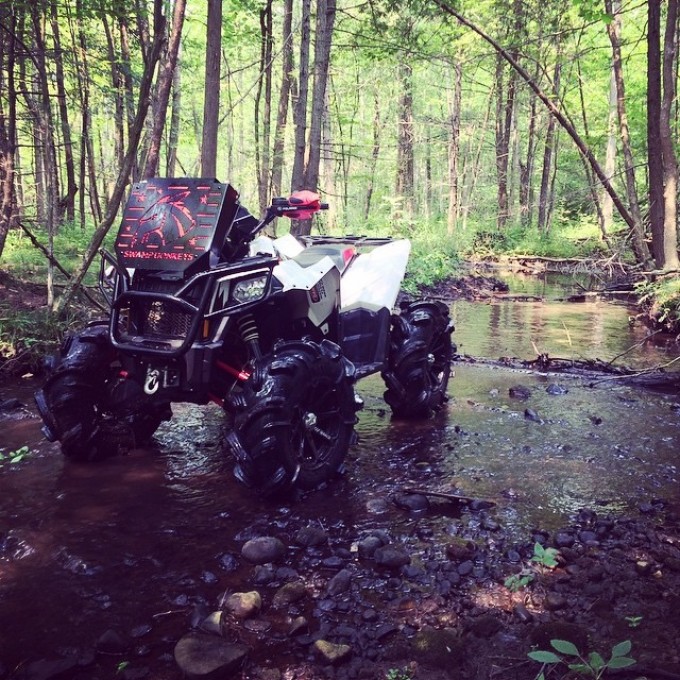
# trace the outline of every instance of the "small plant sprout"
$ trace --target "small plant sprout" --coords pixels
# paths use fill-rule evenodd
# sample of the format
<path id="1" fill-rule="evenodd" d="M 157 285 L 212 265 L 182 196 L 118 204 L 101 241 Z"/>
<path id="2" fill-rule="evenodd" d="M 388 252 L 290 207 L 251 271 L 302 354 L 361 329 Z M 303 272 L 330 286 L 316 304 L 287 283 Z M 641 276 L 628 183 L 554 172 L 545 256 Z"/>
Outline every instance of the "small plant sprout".
<path id="1" fill-rule="evenodd" d="M 400 669 L 394 668 L 387 670 L 386 676 L 386 680 L 412 680 L 412 675 L 408 668 L 402 668 Z"/>
<path id="2" fill-rule="evenodd" d="M 629 627 L 633 629 L 638 627 L 641 623 L 643 618 L 642 616 L 628 616 L 624 618 L 627 622 Z"/>
<path id="3" fill-rule="evenodd" d="M 535 574 L 531 571 L 527 569 L 522 569 L 518 574 L 514 574 L 505 579 L 504 584 L 511 592 L 517 592 L 531 583 L 535 579 Z"/>
<path id="4" fill-rule="evenodd" d="M 0 465 L 7 463 L 12 464 L 16 464 L 20 462 L 29 455 L 30 451 L 29 447 L 25 445 L 15 450 L 5 453 L 4 449 L 0 449 Z"/>
<path id="5" fill-rule="evenodd" d="M 633 665 L 637 662 L 632 658 L 627 656 L 631 649 L 631 641 L 625 641 L 618 643 L 612 649 L 608 662 L 597 652 L 591 652 L 586 658 L 582 656 L 577 647 L 571 642 L 565 640 L 555 639 L 549 642 L 556 652 L 544 650 L 533 651 L 528 654 L 529 658 L 542 664 L 541 670 L 535 680 L 544 680 L 546 667 L 564 663 L 568 666 L 569 670 L 582 676 L 599 680 L 608 669 L 622 669 Z"/>
<path id="6" fill-rule="evenodd" d="M 554 548 L 546 548 L 537 542 L 534 545 L 534 553 L 531 559 L 531 561 L 538 564 L 543 567 L 550 569 L 554 569 L 558 565 L 557 558 L 558 551 Z"/>

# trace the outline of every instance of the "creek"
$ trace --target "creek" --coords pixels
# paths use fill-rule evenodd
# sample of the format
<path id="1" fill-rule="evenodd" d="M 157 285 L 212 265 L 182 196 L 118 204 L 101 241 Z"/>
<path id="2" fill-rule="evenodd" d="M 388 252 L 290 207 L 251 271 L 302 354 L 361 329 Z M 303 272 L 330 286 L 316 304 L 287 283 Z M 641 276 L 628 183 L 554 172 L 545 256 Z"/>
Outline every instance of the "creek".
<path id="1" fill-rule="evenodd" d="M 4 452 L 28 446 L 31 454 L 18 464 L 0 464 L 0 678 L 39 678 L 47 660 L 72 658 L 85 667 L 106 631 L 118 631 L 129 645 L 111 656 L 98 653 L 96 671 L 88 670 L 81 677 L 112 677 L 121 660 L 149 671 L 155 680 L 181 677 L 171 657 L 174 645 L 196 618 L 216 609 L 224 592 L 250 589 L 252 567 L 244 563 L 239 552 L 246 539 L 269 533 L 290 537 L 303 526 L 318 526 L 330 535 L 326 546 L 310 553 L 294 549 L 290 562 L 300 572 L 330 573 L 353 553 L 357 538 L 378 527 L 404 537 L 455 536 L 466 539 L 492 524 L 502 525 L 505 545 L 519 544 L 535 530 L 553 531 L 587 507 L 612 515 L 676 500 L 679 478 L 680 396 L 633 389 L 606 375 L 600 379 L 520 370 L 474 361 L 455 362 L 447 408 L 427 422 L 394 422 L 381 396 L 384 388 L 379 375 L 363 379 L 357 388 L 365 403 L 357 427 L 359 442 L 350 452 L 343 477 L 326 488 L 285 504 L 263 503 L 235 482 L 222 442 L 223 420 L 218 407 L 175 406 L 175 418 L 158 430 L 157 446 L 93 466 L 66 464 L 56 446 L 43 440 L 31 396 L 37 385 L 31 377 L 0 386 L 0 401 L 16 398 L 25 406 L 0 414 Z M 640 368 L 666 363 L 680 352 L 670 339 L 657 336 L 643 343 L 649 332 L 631 319 L 632 307 L 603 300 L 575 304 L 563 300 L 577 290 L 567 278 L 550 283 L 515 277 L 510 280 L 511 293 L 546 296 L 544 301 L 451 302 L 459 353 L 471 357 L 533 359 L 539 352 L 562 358 L 612 360 Z M 407 512 L 391 501 L 406 488 L 479 498 L 489 510 L 479 514 L 471 504 L 441 502 L 424 514 Z M 516 385 L 527 389 L 525 398 L 514 397 Z M 27 671 L 36 660 L 42 660 L 39 670 Z"/>

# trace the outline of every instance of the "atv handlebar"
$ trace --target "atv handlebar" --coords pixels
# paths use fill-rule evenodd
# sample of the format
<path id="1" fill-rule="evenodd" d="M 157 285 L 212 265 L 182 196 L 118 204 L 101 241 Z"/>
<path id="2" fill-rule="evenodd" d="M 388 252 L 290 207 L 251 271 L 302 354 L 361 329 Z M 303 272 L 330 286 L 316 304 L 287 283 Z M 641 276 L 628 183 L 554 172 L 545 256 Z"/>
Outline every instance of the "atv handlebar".
<path id="1" fill-rule="evenodd" d="M 329 204 L 320 202 L 320 196 L 316 193 L 308 190 L 296 191 L 289 197 L 279 197 L 273 198 L 271 205 L 267 208 L 266 214 L 258 226 L 256 232 L 258 232 L 273 221 L 276 217 L 287 217 L 290 219 L 301 220 L 311 218 L 313 214 L 321 210 L 329 210 Z"/>

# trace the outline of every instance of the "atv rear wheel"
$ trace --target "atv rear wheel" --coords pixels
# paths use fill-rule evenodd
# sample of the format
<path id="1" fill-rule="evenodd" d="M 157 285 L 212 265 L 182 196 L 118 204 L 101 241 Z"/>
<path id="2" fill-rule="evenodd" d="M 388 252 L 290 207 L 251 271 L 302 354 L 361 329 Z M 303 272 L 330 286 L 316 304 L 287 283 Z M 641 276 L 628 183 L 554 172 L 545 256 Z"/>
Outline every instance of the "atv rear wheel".
<path id="1" fill-rule="evenodd" d="M 101 325 L 86 329 L 66 342 L 55 362 L 52 374 L 44 386 L 35 396 L 36 403 L 46 426 L 45 430 L 49 439 L 60 441 L 62 453 L 71 460 L 85 462 L 100 460 L 148 443 L 162 421 L 169 418 L 169 407 L 148 406 L 114 413 L 107 404 L 111 386 L 116 379 L 117 369 L 113 366 L 115 355 L 108 341 L 107 329 Z"/>
<path id="2" fill-rule="evenodd" d="M 234 419 L 234 428 L 228 439 L 237 459 L 235 474 L 241 481 L 268 494 L 294 487 L 309 490 L 328 480 L 338 472 L 353 441 L 356 406 L 353 387 L 354 377 L 353 365 L 343 357 L 337 345 L 325 340 L 320 343 L 301 341 L 279 343 L 271 353 L 258 362 L 250 379 L 244 386 L 241 410 Z"/>
<path id="3" fill-rule="evenodd" d="M 450 362 L 456 349 L 451 340 L 451 334 L 454 329 L 446 306 L 441 301 L 417 302 L 410 304 L 398 315 L 394 315 L 393 320 L 387 369 L 381 373 L 387 387 L 384 397 L 397 418 L 423 418 L 440 409 L 447 399 L 447 389 L 450 376 Z"/>

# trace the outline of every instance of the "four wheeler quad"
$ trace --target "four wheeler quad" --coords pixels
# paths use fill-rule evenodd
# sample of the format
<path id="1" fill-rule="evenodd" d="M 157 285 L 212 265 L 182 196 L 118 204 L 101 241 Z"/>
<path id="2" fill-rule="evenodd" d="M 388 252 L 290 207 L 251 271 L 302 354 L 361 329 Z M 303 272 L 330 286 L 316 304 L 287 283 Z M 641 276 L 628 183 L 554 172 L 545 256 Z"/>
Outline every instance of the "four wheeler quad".
<path id="1" fill-rule="evenodd" d="M 315 193 L 303 192 L 275 199 L 260 222 L 241 207 L 236 190 L 213 179 L 153 179 L 134 184 L 115 243 L 115 256 L 103 250 L 99 284 L 110 305 L 110 317 L 66 338 L 36 399 L 48 440 L 60 442 L 63 455 L 80 462 L 101 459 L 147 443 L 162 421 L 172 418 L 171 402 L 218 403 L 231 416 L 227 445 L 234 456 L 236 478 L 266 494 L 292 488 L 311 489 L 337 473 L 353 440 L 358 403 L 353 390 L 357 378 L 380 371 L 388 387 L 384 398 L 398 417 L 426 417 L 445 403 L 453 349 L 448 309 L 439 302 L 418 301 L 392 313 L 411 248 L 407 240 L 306 237 L 303 242 L 289 235 L 274 240 L 257 234 L 276 217 L 304 218 L 325 207 Z"/>

